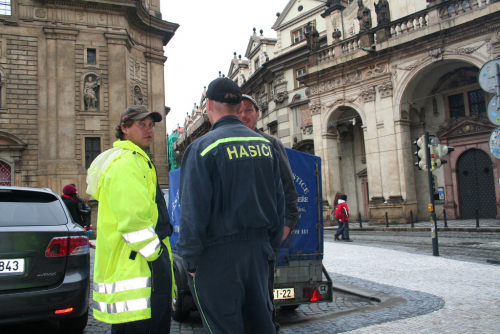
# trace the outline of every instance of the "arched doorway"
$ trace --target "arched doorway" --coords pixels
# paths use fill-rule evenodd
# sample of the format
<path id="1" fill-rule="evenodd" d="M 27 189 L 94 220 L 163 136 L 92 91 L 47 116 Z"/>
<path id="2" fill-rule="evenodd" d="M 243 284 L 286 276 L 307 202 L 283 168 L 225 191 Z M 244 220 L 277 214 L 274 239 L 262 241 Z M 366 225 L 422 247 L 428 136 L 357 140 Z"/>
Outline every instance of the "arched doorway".
<path id="1" fill-rule="evenodd" d="M 348 196 L 349 208 L 351 219 L 355 221 L 359 219 L 366 221 L 369 216 L 367 204 L 369 200 L 368 188 L 367 163 L 364 134 L 365 128 L 363 120 L 359 112 L 351 106 L 339 106 L 328 115 L 326 128 L 324 148 L 328 152 L 327 156 L 327 160 L 324 164 L 328 164 L 325 187 L 333 203 L 333 199 L 336 192 L 339 191 Z"/>
<path id="2" fill-rule="evenodd" d="M 0 160 L 0 186 L 11 186 L 12 184 L 12 170 L 10 165 Z"/>
<path id="3" fill-rule="evenodd" d="M 480 218 L 495 218 L 497 213 L 495 190 L 495 185 L 491 160 L 488 154 L 478 149 L 469 149 L 462 154 L 457 162 L 457 171 L 460 210 L 461 218 L 466 219 L 470 219 L 475 218 L 475 210 L 478 209 Z"/>

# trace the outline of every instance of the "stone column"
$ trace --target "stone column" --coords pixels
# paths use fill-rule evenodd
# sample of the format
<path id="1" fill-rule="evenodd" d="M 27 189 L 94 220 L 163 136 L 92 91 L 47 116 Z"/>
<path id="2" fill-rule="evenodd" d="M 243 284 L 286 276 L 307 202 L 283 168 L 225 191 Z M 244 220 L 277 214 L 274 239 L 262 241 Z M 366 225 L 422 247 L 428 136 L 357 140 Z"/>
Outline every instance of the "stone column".
<path id="1" fill-rule="evenodd" d="M 163 115 L 163 120 L 156 125 L 155 132 L 154 141 L 151 146 L 150 149 L 158 175 L 158 180 L 160 184 L 168 184 L 168 171 L 166 145 L 166 126 L 164 88 L 164 62 L 168 59 L 162 55 L 145 52 L 148 70 L 148 77 L 149 95 L 148 99 L 149 103 L 148 107 L 152 111 L 158 112 Z"/>
<path id="2" fill-rule="evenodd" d="M 366 154 L 367 169 L 368 181 L 370 193 L 370 202 L 377 203 L 383 202 L 384 200 L 382 188 L 382 183 L 379 142 L 377 136 L 377 118 L 375 112 L 375 102 L 365 102 L 366 127 L 364 124 L 362 127 L 365 132 L 364 133 Z"/>
<path id="3" fill-rule="evenodd" d="M 322 157 L 324 186 L 323 189 L 323 198 L 328 200 L 330 206 L 333 204 L 334 196 L 337 191 L 343 191 L 341 179 L 342 171 L 341 164 L 339 163 L 340 149 L 339 143 L 337 139 L 339 135 L 331 133 L 323 134 L 323 139 L 324 149 Z"/>
<path id="4" fill-rule="evenodd" d="M 109 121 L 110 145 L 112 148 L 112 143 L 116 140 L 115 133 L 115 128 L 119 121 L 121 114 L 128 106 L 127 102 L 129 99 L 127 86 L 129 75 L 128 57 L 131 44 L 130 44 L 128 35 L 122 34 L 104 33 L 108 47 L 108 68 L 109 114 Z M 104 151 L 110 148 L 110 147 L 104 147 Z"/>
<path id="5" fill-rule="evenodd" d="M 403 213 L 404 219 L 410 221 L 410 211 L 413 211 L 415 215 L 417 211 L 417 204 L 415 180 L 415 167 L 413 163 L 413 155 L 412 151 L 413 147 L 413 143 L 410 132 L 410 123 L 408 114 L 403 114 L 403 119 L 395 121 L 395 129 L 397 145 L 397 151 L 399 166 L 399 176 L 401 187 L 401 195 L 404 202 Z"/>

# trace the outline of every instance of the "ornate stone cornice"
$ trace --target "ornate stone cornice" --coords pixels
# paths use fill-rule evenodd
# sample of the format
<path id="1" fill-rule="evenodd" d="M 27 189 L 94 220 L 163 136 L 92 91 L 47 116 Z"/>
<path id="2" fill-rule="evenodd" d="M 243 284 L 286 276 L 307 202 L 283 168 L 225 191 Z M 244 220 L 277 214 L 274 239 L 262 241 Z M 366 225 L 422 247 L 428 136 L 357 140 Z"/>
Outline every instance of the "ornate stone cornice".
<path id="1" fill-rule="evenodd" d="M 151 62 L 163 65 L 166 61 L 168 59 L 165 56 L 153 53 L 148 52 L 144 52 L 145 57 L 147 62 Z"/>
<path id="2" fill-rule="evenodd" d="M 75 29 L 70 29 L 50 28 L 43 28 L 44 33 L 47 35 L 47 39 L 52 39 L 71 40 L 76 41 L 76 37 L 79 33 L 79 30 Z"/>
<path id="3" fill-rule="evenodd" d="M 108 44 L 116 44 L 125 45 L 129 51 L 132 46 L 132 44 L 128 35 L 122 34 L 109 33 L 105 33 L 104 35 L 106 39 Z"/>
<path id="4" fill-rule="evenodd" d="M 164 45 L 166 45 L 173 36 L 179 25 L 175 23 L 168 22 L 151 15 L 144 7 L 141 0 L 123 0 L 114 2 L 101 0 L 46 0 L 45 3 L 48 7 L 68 7 L 98 10 L 112 11 L 126 13 L 127 16 L 132 24 L 145 31 L 147 31 L 160 36 Z"/>

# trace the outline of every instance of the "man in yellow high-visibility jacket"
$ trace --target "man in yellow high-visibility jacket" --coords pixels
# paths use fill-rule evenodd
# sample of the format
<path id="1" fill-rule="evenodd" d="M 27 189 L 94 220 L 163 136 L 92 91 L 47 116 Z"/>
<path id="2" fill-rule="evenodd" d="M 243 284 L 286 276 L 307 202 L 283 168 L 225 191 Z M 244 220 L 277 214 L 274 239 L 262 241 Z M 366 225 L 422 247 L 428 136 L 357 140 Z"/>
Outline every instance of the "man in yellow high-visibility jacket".
<path id="1" fill-rule="evenodd" d="M 163 195 L 158 185 L 155 167 L 145 151 L 153 140 L 155 124 L 163 119 L 158 112 L 151 112 L 142 106 L 131 106 L 121 114 L 120 124 L 116 128 L 118 141 L 113 144 L 113 148 L 102 153 L 94 160 L 88 171 L 88 193 L 98 200 L 97 236 L 93 292 L 93 315 L 98 320 L 112 324 L 112 334 L 159 333 L 170 333 L 172 285 L 172 256 L 168 237 L 173 233 Z"/>

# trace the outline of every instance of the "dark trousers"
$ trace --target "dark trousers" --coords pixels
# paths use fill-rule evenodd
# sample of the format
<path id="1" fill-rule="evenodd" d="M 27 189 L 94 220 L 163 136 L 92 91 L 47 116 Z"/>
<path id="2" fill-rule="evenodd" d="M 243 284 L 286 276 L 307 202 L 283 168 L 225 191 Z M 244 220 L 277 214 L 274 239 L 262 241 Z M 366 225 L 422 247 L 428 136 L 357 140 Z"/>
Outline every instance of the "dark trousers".
<path id="1" fill-rule="evenodd" d="M 271 312 L 273 324 L 274 324 L 277 331 L 279 330 L 279 325 L 276 321 L 276 311 L 274 301 L 274 292 L 273 294 L 274 286 L 274 279 L 276 263 L 276 260 L 271 260 L 273 261 L 269 261 L 269 269 L 268 284 L 269 296 L 272 303 L 272 310 Z"/>
<path id="2" fill-rule="evenodd" d="M 226 242 L 208 246 L 204 248 L 194 279 L 189 275 L 189 284 L 203 322 L 205 333 L 209 334 L 239 334 L 246 333 L 275 334 L 276 332 L 271 315 L 272 303 L 269 297 L 268 284 L 269 261 L 275 258 L 268 240 L 257 240 L 245 240 Z"/>
<path id="3" fill-rule="evenodd" d="M 152 273 L 151 306 L 151 318 L 132 322 L 112 325 L 111 330 L 111 334 L 166 334 L 170 333 L 171 316 L 172 280 L 172 273 L 170 260 L 167 249 L 162 242 L 163 251 L 158 259 L 149 263 Z"/>
<path id="4" fill-rule="evenodd" d="M 349 223 L 347 220 L 344 222 L 339 222 L 338 224 L 339 226 L 336 232 L 335 236 L 339 237 L 341 235 L 344 240 L 346 240 L 350 238 L 349 235 Z"/>

